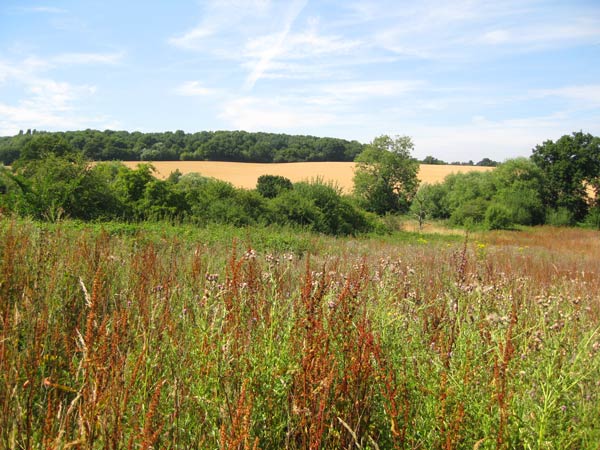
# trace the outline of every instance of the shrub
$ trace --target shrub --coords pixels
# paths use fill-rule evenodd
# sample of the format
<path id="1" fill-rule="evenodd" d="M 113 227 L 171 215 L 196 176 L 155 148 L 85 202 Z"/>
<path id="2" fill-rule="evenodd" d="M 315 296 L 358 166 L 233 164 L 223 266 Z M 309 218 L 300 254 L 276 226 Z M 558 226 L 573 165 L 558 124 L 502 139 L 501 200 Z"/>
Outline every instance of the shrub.
<path id="1" fill-rule="evenodd" d="M 487 209 L 485 215 L 485 224 L 488 229 L 493 230 L 506 229 L 510 228 L 512 224 L 511 217 L 511 212 L 505 205 L 497 203 L 492 203 Z"/>
<path id="2" fill-rule="evenodd" d="M 524 225 L 537 225 L 543 223 L 545 219 L 545 209 L 539 192 L 523 186 L 516 185 L 500 190 L 493 198 L 494 203 L 503 205 L 507 212 L 512 223 Z"/>
<path id="3" fill-rule="evenodd" d="M 591 227 L 591 228 L 600 229 L 600 206 L 596 206 L 592 208 L 591 208 L 588 213 L 585 219 L 585 225 Z"/>
<path id="4" fill-rule="evenodd" d="M 546 219 L 546 223 L 550 225 L 557 226 L 570 226 L 575 224 L 575 219 L 574 215 L 572 211 L 565 207 L 560 207 L 555 209 L 551 209 L 548 213 Z"/>
<path id="5" fill-rule="evenodd" d="M 469 223 L 476 224 L 484 221 L 489 202 L 480 198 L 476 198 L 459 205 L 452 213 L 450 217 L 450 223 L 457 225 L 465 225 Z"/>
<path id="6" fill-rule="evenodd" d="M 259 193 L 264 197 L 269 198 L 273 198 L 279 195 L 283 191 L 292 189 L 293 185 L 291 181 L 287 178 L 282 176 L 270 175 L 263 175 L 258 178 L 256 188 Z"/>
<path id="7" fill-rule="evenodd" d="M 273 212 L 273 222 L 285 225 L 291 224 L 298 225 L 312 229 L 318 228 L 319 224 L 323 222 L 322 213 L 316 206 L 313 200 L 306 197 L 296 190 L 291 190 L 283 193 L 274 199 L 271 204 Z"/>

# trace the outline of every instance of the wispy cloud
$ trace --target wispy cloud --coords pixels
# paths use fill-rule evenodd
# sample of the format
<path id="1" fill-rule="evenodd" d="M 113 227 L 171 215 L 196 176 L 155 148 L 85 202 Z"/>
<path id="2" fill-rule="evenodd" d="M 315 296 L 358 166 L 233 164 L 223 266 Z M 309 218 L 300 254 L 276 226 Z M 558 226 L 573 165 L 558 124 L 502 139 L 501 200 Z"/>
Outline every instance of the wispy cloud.
<path id="1" fill-rule="evenodd" d="M 205 55 L 211 55 L 218 60 L 236 64 L 247 73 L 241 87 L 247 91 L 252 90 L 260 79 L 295 79 L 317 77 L 322 78 L 339 71 L 335 67 L 358 63 L 357 51 L 363 44 L 360 39 L 321 30 L 319 16 L 312 16 L 307 12 L 308 0 L 294 0 L 290 2 L 251 2 L 240 9 L 238 2 L 223 2 L 216 5 L 211 1 L 204 7 L 202 20 L 196 27 L 181 34 L 171 37 L 167 42 L 181 49 L 198 51 Z M 361 58 L 367 57 L 372 60 L 373 56 L 364 54 Z"/>
<path id="2" fill-rule="evenodd" d="M 48 6 L 32 6 L 30 7 L 20 7 L 18 10 L 27 13 L 34 13 L 55 14 L 64 14 L 68 13 L 68 10 L 60 8 Z"/>
<path id="3" fill-rule="evenodd" d="M 29 57 L 21 61 L 15 62 L 0 61 L 0 83 L 12 83 L 13 89 L 21 92 L 20 98 L 15 103 L 0 102 L 0 133 L 5 134 L 15 133 L 20 129 L 35 127 L 49 129 L 79 128 L 83 126 L 99 125 L 109 121 L 104 117 L 86 117 L 81 111 L 82 102 L 95 95 L 97 88 L 92 84 L 78 84 L 52 79 L 47 73 L 61 61 L 61 56 L 54 58 L 43 59 L 35 57 Z M 89 59 L 93 61 L 97 58 L 89 58 L 91 54 L 87 54 Z M 66 58 L 63 63 L 70 58 Z"/>
<path id="4" fill-rule="evenodd" d="M 402 8 L 390 8 L 387 17 L 379 2 L 377 8 L 367 8 L 366 21 L 373 26 L 373 45 L 406 57 L 441 60 L 455 59 L 466 60 L 488 55 L 490 46 L 502 47 L 509 51 L 528 52 L 551 48 L 563 48 L 584 43 L 599 43 L 600 33 L 600 8 L 592 6 L 569 7 L 559 3 L 552 5 L 534 0 L 495 2 L 484 0 L 460 0 L 455 2 L 424 1 Z M 355 6 L 354 11 L 361 11 L 361 6 Z M 355 20 L 359 21 L 359 16 L 355 14 Z"/>
<path id="5" fill-rule="evenodd" d="M 54 57 L 50 58 L 50 62 L 56 64 L 79 65 L 98 65 L 96 64 L 105 65 L 112 65 L 117 64 L 122 61 L 126 54 L 124 50 L 119 52 L 107 53 L 68 53 L 60 54 Z"/>
<path id="6" fill-rule="evenodd" d="M 522 50 L 538 49 L 546 46 L 565 47 L 575 43 L 584 41 L 595 40 L 600 44 L 600 20 L 596 20 L 585 18 L 579 18 L 574 23 L 566 25 L 560 24 L 547 25 L 543 24 L 517 28 L 512 28 L 496 29 L 484 32 L 480 39 L 481 43 L 493 45 L 520 45 Z"/>
<path id="7" fill-rule="evenodd" d="M 202 24 L 180 35 L 169 38 L 168 42 L 173 45 L 185 49 L 193 49 L 197 48 L 199 43 L 202 39 L 212 35 L 215 33 L 216 29 L 215 27 L 208 24 Z"/>
<path id="8" fill-rule="evenodd" d="M 224 32 L 228 34 L 230 38 L 240 32 L 241 29 L 245 27 L 247 23 L 252 23 L 270 10 L 270 1 L 266 0 L 206 0 L 202 9 L 202 18 L 196 26 L 180 34 L 172 36 L 168 39 L 168 43 L 176 47 L 187 50 L 205 50 L 207 46 L 207 39 L 219 33 Z"/>
<path id="9" fill-rule="evenodd" d="M 591 84 L 589 85 L 573 85 L 550 89 L 535 90 L 531 92 L 531 97 L 556 97 L 564 99 L 580 108 L 600 108 L 600 84 Z"/>
<path id="10" fill-rule="evenodd" d="M 262 49 L 258 51 L 258 59 L 251 69 L 250 73 L 246 79 L 245 86 L 248 89 L 252 89 L 256 83 L 268 69 L 271 61 L 283 52 L 285 41 L 290 32 L 292 26 L 306 5 L 309 0 L 293 0 L 284 18 L 281 31 L 272 37 L 271 42 L 268 42 Z"/>
<path id="11" fill-rule="evenodd" d="M 207 88 L 203 86 L 201 82 L 197 81 L 188 81 L 179 85 L 174 91 L 177 94 L 183 96 L 199 96 L 201 97 L 214 95 L 219 93 L 220 91 L 216 89 Z"/>
<path id="12" fill-rule="evenodd" d="M 62 112 L 39 108 L 33 108 L 29 105 L 10 105 L 0 102 L 0 136 L 7 136 L 17 134 L 19 130 L 34 128 L 46 130 L 56 130 L 92 128 L 106 129 L 119 127 L 119 124 L 109 117 L 102 115 L 91 115 L 71 114 L 67 115 Z"/>

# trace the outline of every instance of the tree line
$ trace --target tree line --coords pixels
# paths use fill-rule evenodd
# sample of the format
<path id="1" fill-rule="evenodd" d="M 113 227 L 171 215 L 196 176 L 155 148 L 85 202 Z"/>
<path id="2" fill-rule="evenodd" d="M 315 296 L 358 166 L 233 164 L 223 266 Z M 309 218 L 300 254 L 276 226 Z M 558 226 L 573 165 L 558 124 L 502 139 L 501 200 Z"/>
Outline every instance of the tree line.
<path id="1" fill-rule="evenodd" d="M 277 162 L 324 161 L 353 161 L 356 156 L 364 150 L 365 145 L 358 142 L 334 138 L 241 131 L 205 131 L 194 133 L 186 133 L 180 130 L 172 132 L 148 133 L 106 130 L 102 131 L 88 129 L 80 131 L 56 132 L 43 132 L 27 130 L 11 137 L 0 137 L 0 162 L 8 166 L 23 155 L 27 158 L 45 148 L 56 148 L 59 152 L 71 149 L 81 152 L 86 158 L 95 161 L 129 160 L 136 161 L 201 160 L 266 163 Z"/>
<path id="2" fill-rule="evenodd" d="M 182 131 L 149 133 L 107 130 L 101 131 L 88 129 L 79 131 L 51 132 L 28 130 L 14 136 L 0 137 L 0 162 L 6 165 L 10 165 L 24 154 L 26 158 L 44 148 L 55 148 L 58 152 L 70 149 L 80 151 L 87 158 L 94 161 L 170 161 L 185 160 L 269 163 L 325 161 L 351 162 L 367 147 L 363 143 L 336 138 L 240 131 L 205 131 L 194 133 L 186 133 Z M 427 156 L 421 161 L 423 164 L 497 166 L 498 162 L 485 157 L 479 163 L 454 161 L 450 163 L 431 156 Z"/>

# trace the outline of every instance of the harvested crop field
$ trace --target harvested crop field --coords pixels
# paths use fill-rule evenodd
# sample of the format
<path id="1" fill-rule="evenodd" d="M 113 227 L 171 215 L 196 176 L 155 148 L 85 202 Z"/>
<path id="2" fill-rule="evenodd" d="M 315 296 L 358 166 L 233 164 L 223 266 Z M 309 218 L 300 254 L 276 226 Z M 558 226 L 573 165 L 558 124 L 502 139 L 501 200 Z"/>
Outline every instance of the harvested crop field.
<path id="1" fill-rule="evenodd" d="M 258 177 L 265 174 L 285 176 L 294 182 L 312 179 L 318 177 L 335 183 L 346 192 L 351 192 L 353 185 L 353 178 L 355 163 L 351 162 L 311 162 L 289 163 L 275 163 L 267 164 L 209 161 L 161 161 L 152 163 L 156 170 L 156 175 L 160 178 L 166 178 L 169 174 L 177 169 L 184 174 L 196 172 L 208 177 L 212 177 L 230 182 L 237 187 L 250 189 L 255 187 Z M 493 169 L 489 167 L 446 165 L 424 165 L 420 165 L 419 178 L 422 182 L 435 183 L 443 181 L 444 177 L 451 173 L 475 171 L 485 171 Z M 131 168 L 135 168 L 141 162 L 137 161 L 128 161 L 123 163 Z"/>

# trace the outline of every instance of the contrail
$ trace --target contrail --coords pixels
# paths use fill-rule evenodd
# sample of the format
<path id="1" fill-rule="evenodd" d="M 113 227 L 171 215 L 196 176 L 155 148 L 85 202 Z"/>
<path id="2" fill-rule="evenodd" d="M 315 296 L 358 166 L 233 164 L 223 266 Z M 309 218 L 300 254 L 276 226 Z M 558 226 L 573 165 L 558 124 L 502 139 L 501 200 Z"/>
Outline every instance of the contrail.
<path id="1" fill-rule="evenodd" d="M 263 76 L 264 72 L 268 69 L 270 62 L 282 52 L 284 43 L 295 21 L 308 3 L 308 0 L 295 0 L 288 10 L 284 22 L 284 26 L 282 30 L 277 36 L 276 42 L 269 48 L 263 52 L 260 59 L 256 64 L 251 72 L 246 79 L 244 87 L 248 90 L 252 90 L 256 82 Z"/>

